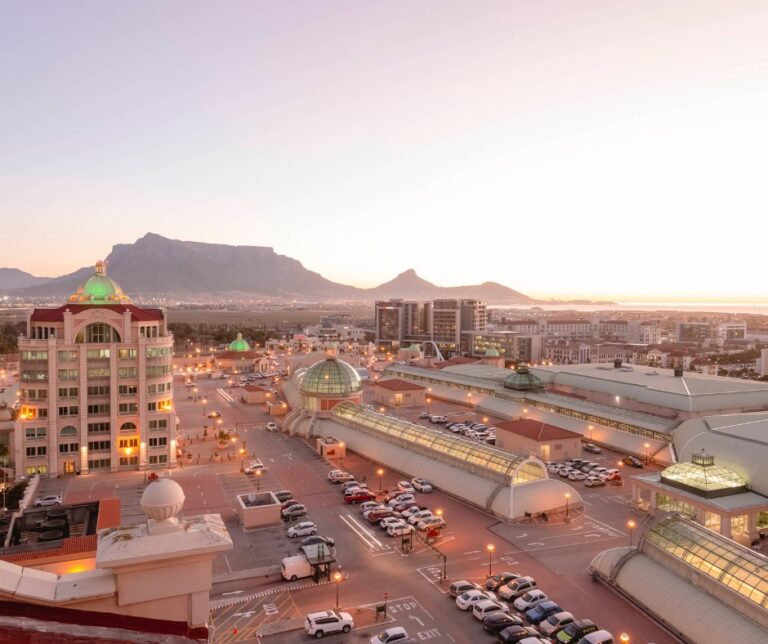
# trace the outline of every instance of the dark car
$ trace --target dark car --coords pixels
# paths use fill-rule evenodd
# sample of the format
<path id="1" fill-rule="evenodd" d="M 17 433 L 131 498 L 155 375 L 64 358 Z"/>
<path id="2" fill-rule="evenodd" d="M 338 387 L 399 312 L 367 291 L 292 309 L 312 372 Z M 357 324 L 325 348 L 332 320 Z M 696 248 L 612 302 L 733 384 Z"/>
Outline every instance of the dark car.
<path id="1" fill-rule="evenodd" d="M 587 634 L 597 631 L 598 627 L 591 620 L 583 619 L 574 622 L 568 625 L 557 634 L 556 638 L 556 642 L 567 644 L 571 642 L 577 642 Z"/>
<path id="2" fill-rule="evenodd" d="M 504 629 L 498 633 L 498 642 L 501 644 L 516 644 L 526 638 L 539 636 L 538 630 L 531 626 L 526 627 L 517 625 L 513 625 Z"/>
<path id="3" fill-rule="evenodd" d="M 274 493 L 277 500 L 282 503 L 292 498 L 292 492 L 289 490 L 282 490 Z"/>
<path id="4" fill-rule="evenodd" d="M 465 592 L 472 590 L 478 589 L 477 585 L 468 581 L 460 580 L 461 581 L 454 582 L 449 586 L 448 595 L 451 599 L 454 599 Z"/>
<path id="5" fill-rule="evenodd" d="M 299 517 L 306 516 L 307 512 L 305 506 L 298 504 L 290 507 L 282 511 L 282 518 L 286 521 L 291 521 Z"/>
<path id="6" fill-rule="evenodd" d="M 537 625 L 547 618 L 551 615 L 557 613 L 562 612 L 563 609 L 553 601 L 546 601 L 533 608 L 526 611 L 525 614 L 526 619 L 532 624 Z"/>
<path id="7" fill-rule="evenodd" d="M 293 499 L 288 499 L 284 501 L 283 501 L 281 505 L 281 511 L 286 509 L 295 505 L 299 505 L 300 504 L 297 500 Z"/>
<path id="8" fill-rule="evenodd" d="M 633 456 L 626 456 L 623 460 L 624 464 L 637 468 L 642 468 L 643 464 L 640 460 Z"/>
<path id="9" fill-rule="evenodd" d="M 486 590 L 496 591 L 498 588 L 512 580 L 520 577 L 522 575 L 510 572 L 503 572 L 487 578 L 485 584 Z"/>
<path id="10" fill-rule="evenodd" d="M 314 545 L 320 543 L 324 543 L 331 547 L 335 547 L 335 542 L 333 538 L 316 535 L 314 536 L 310 536 L 306 538 L 302 541 L 302 546 L 307 546 Z"/>
<path id="11" fill-rule="evenodd" d="M 524 625 L 519 617 L 501 612 L 497 612 L 486 616 L 482 621 L 483 630 L 492 635 L 496 635 L 501 631 L 507 628 L 515 625 L 520 626 Z"/>

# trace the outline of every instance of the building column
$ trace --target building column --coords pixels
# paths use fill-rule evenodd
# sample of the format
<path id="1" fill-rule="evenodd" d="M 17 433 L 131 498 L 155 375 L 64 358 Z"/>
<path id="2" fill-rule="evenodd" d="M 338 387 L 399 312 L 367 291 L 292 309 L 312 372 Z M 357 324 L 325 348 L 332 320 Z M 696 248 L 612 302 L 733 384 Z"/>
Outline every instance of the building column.
<path id="1" fill-rule="evenodd" d="M 642 501 L 642 491 L 637 483 L 633 483 L 632 490 L 632 501 L 633 505 L 637 506 L 641 505 Z"/>
<path id="2" fill-rule="evenodd" d="M 731 519 L 730 515 L 723 514 L 721 517 L 721 526 L 720 533 L 721 535 L 730 539 L 732 538 Z"/>
<path id="3" fill-rule="evenodd" d="M 87 445 L 81 445 L 80 452 L 80 474 L 88 474 L 89 470 L 88 465 L 88 449 Z"/>
<path id="4" fill-rule="evenodd" d="M 750 513 L 747 517 L 747 535 L 750 542 L 751 543 L 759 539 L 759 533 L 757 529 L 757 525 L 758 513 L 754 512 L 755 513 Z"/>
<path id="5" fill-rule="evenodd" d="M 650 506 L 651 512 L 655 512 L 657 509 L 657 493 L 655 490 L 651 490 L 650 497 Z"/>

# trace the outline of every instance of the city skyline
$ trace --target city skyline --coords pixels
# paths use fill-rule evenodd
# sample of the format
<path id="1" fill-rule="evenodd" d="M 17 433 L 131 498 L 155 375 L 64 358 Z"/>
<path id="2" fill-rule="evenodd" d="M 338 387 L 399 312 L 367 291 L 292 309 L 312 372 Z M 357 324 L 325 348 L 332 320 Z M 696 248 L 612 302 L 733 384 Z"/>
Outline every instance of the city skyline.
<path id="1" fill-rule="evenodd" d="M 7 225 L 24 220 L 26 242 L 8 245 L 1 264 L 46 277 L 68 273 L 105 256 L 113 244 L 133 241 L 150 230 L 172 238 L 271 247 L 336 282 L 370 288 L 409 268 L 439 286 L 497 281 L 536 298 L 580 298 L 628 301 L 764 302 L 760 255 L 747 241 L 763 233 L 765 204 L 758 168 L 767 133 L 762 119 L 768 105 L 766 7 L 758 2 L 663 3 L 643 3 L 486 3 L 481 14 L 474 3 L 388 3 L 387 8 L 328 1 L 321 6 L 231 4 L 227 7 L 169 2 L 95 8 L 87 3 L 51 4 L 8 3 L 1 29 L 4 55 L 0 73 L 7 98 L 1 106 L 0 219 Z"/>

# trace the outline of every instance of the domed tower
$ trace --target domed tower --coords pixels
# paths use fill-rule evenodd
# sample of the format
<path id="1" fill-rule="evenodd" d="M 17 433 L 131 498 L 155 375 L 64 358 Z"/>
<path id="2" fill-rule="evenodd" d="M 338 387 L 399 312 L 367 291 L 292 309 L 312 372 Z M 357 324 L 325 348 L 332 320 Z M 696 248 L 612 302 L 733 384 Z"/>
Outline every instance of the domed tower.
<path id="1" fill-rule="evenodd" d="M 105 261 L 99 260 L 95 266 L 95 273 L 86 282 L 79 286 L 75 293 L 68 298 L 69 302 L 81 304 L 101 305 L 110 304 L 130 304 L 130 298 L 124 294 L 121 288 L 117 282 L 107 276 L 107 265 Z"/>
<path id="2" fill-rule="evenodd" d="M 242 352 L 249 351 L 250 347 L 249 343 L 245 340 L 244 340 L 241 332 L 238 332 L 236 339 L 232 341 L 229 345 L 229 351 Z"/>
<path id="3" fill-rule="evenodd" d="M 539 378 L 530 372 L 529 365 L 522 363 L 516 366 L 514 373 L 506 378 L 503 384 L 505 388 L 517 391 L 535 391 L 544 388 Z"/>
<path id="4" fill-rule="evenodd" d="M 337 359 L 333 353 L 329 351 L 325 360 L 320 361 L 308 369 L 302 376 L 299 382 L 299 391 L 302 397 L 303 409 L 315 411 L 329 411 L 338 403 L 347 400 L 360 405 L 362 397 L 362 382 L 359 374 L 354 368 L 345 362 Z"/>

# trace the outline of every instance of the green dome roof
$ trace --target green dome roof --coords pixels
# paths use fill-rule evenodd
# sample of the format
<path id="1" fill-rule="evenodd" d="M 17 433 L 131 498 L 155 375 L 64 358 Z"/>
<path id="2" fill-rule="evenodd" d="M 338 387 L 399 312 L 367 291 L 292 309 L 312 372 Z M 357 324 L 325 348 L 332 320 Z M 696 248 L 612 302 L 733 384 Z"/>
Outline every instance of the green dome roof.
<path id="1" fill-rule="evenodd" d="M 359 393 L 362 389 L 362 383 L 358 372 L 349 364 L 332 357 L 315 364 L 302 376 L 299 385 L 300 393 L 310 395 L 333 395 L 344 396 Z"/>
<path id="2" fill-rule="evenodd" d="M 409 346 L 407 350 L 412 354 L 415 355 L 421 355 L 421 350 L 418 344 L 413 344 Z"/>
<path id="3" fill-rule="evenodd" d="M 485 357 L 499 357 L 499 353 L 496 349 L 492 348 L 490 348 L 485 351 Z"/>
<path id="4" fill-rule="evenodd" d="M 542 388 L 543 386 L 539 378 L 530 372 L 528 365 L 521 364 L 516 367 L 516 371 L 505 379 L 503 385 L 506 388 L 518 391 L 536 390 Z"/>
<path id="5" fill-rule="evenodd" d="M 69 301 L 74 303 L 100 305 L 113 304 L 130 303 L 130 299 L 125 295 L 117 282 L 106 275 L 106 263 L 100 260 L 96 265 L 94 274 L 83 284 L 77 289 L 76 293 L 69 297 Z"/>
<path id="6" fill-rule="evenodd" d="M 249 350 L 250 346 L 247 341 L 243 340 L 242 333 L 238 333 L 236 339 L 229 344 L 229 350 L 231 351 L 244 352 Z"/>

